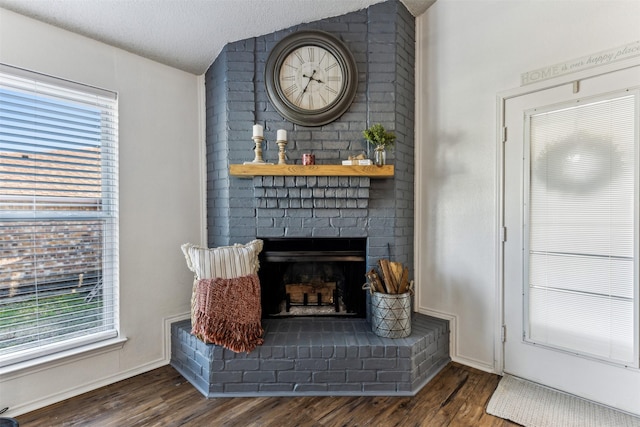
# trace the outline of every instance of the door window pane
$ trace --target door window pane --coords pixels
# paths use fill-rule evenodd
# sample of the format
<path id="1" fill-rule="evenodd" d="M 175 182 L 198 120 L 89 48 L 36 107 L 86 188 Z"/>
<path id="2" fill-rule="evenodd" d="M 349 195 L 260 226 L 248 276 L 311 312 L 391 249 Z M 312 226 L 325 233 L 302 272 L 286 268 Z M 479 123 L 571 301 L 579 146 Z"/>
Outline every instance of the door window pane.
<path id="1" fill-rule="evenodd" d="M 637 278 L 633 277 L 636 270 L 637 215 L 635 211 L 637 188 L 637 93 L 590 100 L 527 113 L 529 178 L 526 187 L 529 204 L 526 221 L 528 230 L 527 289 L 528 320 L 525 335 L 529 341 L 634 366 L 638 364 L 638 333 L 633 331 L 637 321 Z"/>

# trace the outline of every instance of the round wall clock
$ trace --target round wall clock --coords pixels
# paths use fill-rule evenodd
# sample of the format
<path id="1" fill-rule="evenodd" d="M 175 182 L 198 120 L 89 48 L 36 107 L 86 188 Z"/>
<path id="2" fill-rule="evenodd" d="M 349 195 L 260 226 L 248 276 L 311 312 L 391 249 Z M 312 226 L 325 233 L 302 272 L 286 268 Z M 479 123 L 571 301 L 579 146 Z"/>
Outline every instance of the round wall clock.
<path id="1" fill-rule="evenodd" d="M 268 97 L 275 108 L 283 117 L 294 123 L 306 126 L 320 126 L 336 120 L 348 109 L 355 96 L 357 88 L 357 68 L 353 55 L 341 41 L 326 32 L 313 30 L 294 33 L 281 40 L 270 52 L 265 69 L 265 80 Z"/>

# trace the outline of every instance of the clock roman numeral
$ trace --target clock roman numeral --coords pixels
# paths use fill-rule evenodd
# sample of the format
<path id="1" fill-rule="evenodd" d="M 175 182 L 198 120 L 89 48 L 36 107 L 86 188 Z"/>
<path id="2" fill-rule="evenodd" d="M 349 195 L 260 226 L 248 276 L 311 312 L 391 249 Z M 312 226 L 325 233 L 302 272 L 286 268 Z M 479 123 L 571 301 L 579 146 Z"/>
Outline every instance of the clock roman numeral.
<path id="1" fill-rule="evenodd" d="M 338 92 L 336 90 L 329 86 L 325 86 L 325 89 L 329 92 L 334 93 L 332 94 L 337 94 Z"/>
<path id="2" fill-rule="evenodd" d="M 329 81 L 341 81 L 342 79 L 342 77 L 340 76 L 328 76 L 327 79 Z"/>
<path id="3" fill-rule="evenodd" d="M 296 51 L 295 54 L 295 55 L 298 59 L 300 63 L 300 64 L 304 64 L 305 62 L 300 51 Z"/>
<path id="4" fill-rule="evenodd" d="M 322 93 L 318 93 L 319 96 L 322 101 L 324 107 L 325 106 L 327 105 L 327 101 L 322 95 Z"/>
<path id="5" fill-rule="evenodd" d="M 321 65 L 327 54 L 326 50 L 325 52 L 323 52 L 321 57 L 318 63 L 318 65 Z"/>
<path id="6" fill-rule="evenodd" d="M 296 85 L 295 83 L 290 86 L 284 89 L 284 92 L 287 97 L 289 97 L 298 90 L 297 83 Z"/>
<path id="7" fill-rule="evenodd" d="M 334 63 L 325 68 L 324 71 L 327 71 L 336 67 L 338 64 L 334 62 Z"/>
<path id="8" fill-rule="evenodd" d="M 314 62 L 315 52 L 315 48 L 311 47 L 309 47 L 308 50 L 308 54 L 309 60 L 310 62 Z"/>

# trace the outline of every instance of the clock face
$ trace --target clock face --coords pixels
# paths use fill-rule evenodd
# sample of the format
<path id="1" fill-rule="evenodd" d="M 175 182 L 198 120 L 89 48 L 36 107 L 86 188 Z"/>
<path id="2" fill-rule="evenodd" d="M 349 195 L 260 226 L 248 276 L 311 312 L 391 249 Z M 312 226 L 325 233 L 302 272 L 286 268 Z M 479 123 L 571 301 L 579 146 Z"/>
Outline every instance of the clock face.
<path id="1" fill-rule="evenodd" d="M 285 98 L 292 104 L 300 109 L 309 111 L 322 110 L 334 103 L 342 92 L 344 83 L 344 72 L 337 58 L 330 52 L 322 47 L 313 45 L 299 47 L 289 53 L 285 58 L 280 69 L 279 82 Z"/>
<path id="2" fill-rule="evenodd" d="M 294 123 L 306 126 L 319 126 L 332 122 L 346 112 L 355 97 L 358 81 L 358 74 L 354 57 L 345 45 L 331 34 L 316 30 L 307 30 L 291 34 L 283 39 L 274 46 L 270 53 L 265 66 L 265 82 L 267 94 L 274 108 L 286 119 Z"/>

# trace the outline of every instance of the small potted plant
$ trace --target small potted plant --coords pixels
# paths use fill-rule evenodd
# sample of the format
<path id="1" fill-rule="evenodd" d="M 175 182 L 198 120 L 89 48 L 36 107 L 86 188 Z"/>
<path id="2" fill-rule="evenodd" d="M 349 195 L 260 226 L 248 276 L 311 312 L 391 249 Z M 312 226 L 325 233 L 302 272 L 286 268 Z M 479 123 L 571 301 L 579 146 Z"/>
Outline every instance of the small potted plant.
<path id="1" fill-rule="evenodd" d="M 374 153 L 374 163 L 378 166 L 383 166 L 386 162 L 386 148 L 391 146 L 394 144 L 396 137 L 395 133 L 387 132 L 381 124 L 378 123 L 373 125 L 369 128 L 363 131 L 363 135 L 365 139 L 375 146 Z"/>

